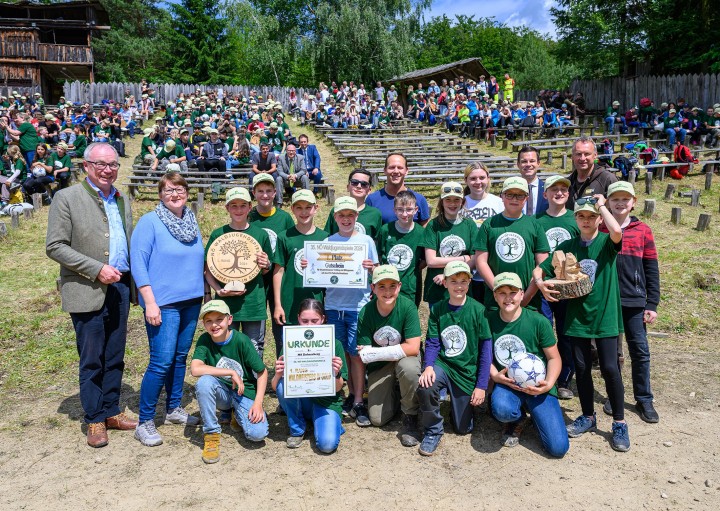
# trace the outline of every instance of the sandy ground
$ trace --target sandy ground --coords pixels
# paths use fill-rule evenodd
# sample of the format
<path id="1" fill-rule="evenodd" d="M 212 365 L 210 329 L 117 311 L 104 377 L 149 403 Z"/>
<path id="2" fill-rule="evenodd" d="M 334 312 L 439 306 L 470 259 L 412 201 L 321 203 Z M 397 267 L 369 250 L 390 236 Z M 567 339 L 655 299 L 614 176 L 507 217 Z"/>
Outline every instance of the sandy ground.
<path id="1" fill-rule="evenodd" d="M 720 418 L 718 394 L 718 363 L 704 350 L 679 346 L 671 340 L 653 340 L 653 384 L 661 423 L 654 425 L 644 424 L 634 411 L 632 396 L 625 395 L 632 445 L 630 453 L 615 453 L 609 446 L 610 419 L 600 411 L 604 389 L 598 395 L 599 431 L 571 441 L 570 453 L 560 461 L 544 456 L 534 427 L 526 430 L 518 447 L 511 449 L 499 447 L 500 426 L 486 414 L 480 415 L 472 435 L 456 436 L 448 427 L 436 457 L 422 458 L 414 448 L 403 448 L 398 441 L 399 419 L 384 428 L 361 428 L 347 421 L 339 450 L 330 456 L 317 453 L 311 440 L 292 452 L 286 448 L 287 420 L 274 413 L 278 403 L 273 395 L 265 400 L 270 422 L 270 436 L 262 447 L 253 446 L 226 427 L 222 435 L 221 462 L 209 467 L 201 462 L 202 429 L 160 426 L 165 443 L 157 448 L 142 447 L 129 432 L 110 431 L 110 445 L 98 450 L 86 446 L 77 391 L 69 383 L 67 388 L 50 387 L 40 399 L 21 399 L 3 403 L 0 408 L 0 509 L 84 509 L 120 506 L 128 510 L 149 506 L 159 509 L 205 509 L 230 507 L 235 500 L 240 508 L 267 509 L 280 504 L 292 509 L 323 509 L 360 506 L 366 509 L 404 509 L 421 506 L 432 509 L 510 509 L 520 503 L 538 509 L 554 509 L 561 503 L 580 509 L 716 509 L 720 501 L 720 437 L 714 427 Z M 122 399 L 130 414 L 137 415 L 139 380 L 125 383 Z M 568 421 L 580 412 L 576 399 L 562 402 Z M 190 376 L 186 393 L 187 409 L 197 414 Z M 693 380 L 688 379 L 687 367 L 695 367 Z M 629 369 L 625 369 L 626 388 L 629 384 Z"/>

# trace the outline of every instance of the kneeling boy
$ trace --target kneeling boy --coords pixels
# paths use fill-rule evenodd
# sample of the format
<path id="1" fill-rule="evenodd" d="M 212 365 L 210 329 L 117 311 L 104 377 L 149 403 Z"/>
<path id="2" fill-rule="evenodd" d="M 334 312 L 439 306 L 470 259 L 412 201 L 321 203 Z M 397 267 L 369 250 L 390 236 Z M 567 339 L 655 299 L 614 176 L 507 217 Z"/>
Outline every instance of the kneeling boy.
<path id="1" fill-rule="evenodd" d="M 229 329 L 233 319 L 227 304 L 220 300 L 212 300 L 203 305 L 200 312 L 200 319 L 206 331 L 197 341 L 190 368 L 193 376 L 199 378 L 196 384 L 196 395 L 203 421 L 204 443 L 202 458 L 205 463 L 216 463 L 219 459 L 220 425 L 216 416 L 216 409 L 233 409 L 238 423 L 242 428 L 247 439 L 252 442 L 261 442 L 268 434 L 268 421 L 262 405 L 268 379 L 268 374 L 263 362 L 249 338 L 239 331 Z"/>

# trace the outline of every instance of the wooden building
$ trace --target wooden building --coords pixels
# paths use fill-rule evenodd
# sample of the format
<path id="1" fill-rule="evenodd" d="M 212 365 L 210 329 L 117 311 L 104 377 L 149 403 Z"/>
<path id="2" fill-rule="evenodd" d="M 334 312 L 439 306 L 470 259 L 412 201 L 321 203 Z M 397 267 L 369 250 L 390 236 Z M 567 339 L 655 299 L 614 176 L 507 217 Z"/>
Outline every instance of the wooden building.
<path id="1" fill-rule="evenodd" d="M 44 4 L 26 0 L 11 3 L 0 2 L 0 90 L 4 95 L 16 89 L 22 93 L 41 92 L 47 101 L 55 101 L 63 94 L 62 83 L 66 80 L 94 81 L 92 39 L 110 27 L 108 14 L 98 0 L 72 0 L 58 3 Z"/>

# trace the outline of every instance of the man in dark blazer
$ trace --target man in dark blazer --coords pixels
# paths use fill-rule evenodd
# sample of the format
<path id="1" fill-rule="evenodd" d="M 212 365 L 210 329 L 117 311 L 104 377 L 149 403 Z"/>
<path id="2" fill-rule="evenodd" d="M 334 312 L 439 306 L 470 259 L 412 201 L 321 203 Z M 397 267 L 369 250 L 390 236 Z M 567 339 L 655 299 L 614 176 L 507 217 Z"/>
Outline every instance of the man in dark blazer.
<path id="1" fill-rule="evenodd" d="M 539 155 L 537 148 L 530 146 L 523 146 L 519 151 L 516 163 L 522 177 L 527 181 L 529 190 L 528 199 L 524 207 L 524 213 L 528 215 L 534 215 L 546 211 L 549 205 L 547 200 L 544 196 L 544 182 L 538 178 L 537 174 L 540 168 Z"/>
<path id="2" fill-rule="evenodd" d="M 308 177 L 311 182 L 315 184 L 321 184 L 323 176 L 321 170 L 321 158 L 315 145 L 309 144 L 309 137 L 305 134 L 301 134 L 298 139 L 300 146 L 297 152 L 304 157 L 305 163 L 308 173 Z"/>
<path id="3" fill-rule="evenodd" d="M 60 283 L 63 310 L 70 314 L 75 329 L 79 363 L 80 399 L 88 426 L 87 443 L 93 447 L 101 447 L 108 444 L 107 429 L 134 430 L 138 422 L 129 418 L 118 408 L 123 371 L 128 317 L 132 284 L 130 275 L 129 252 L 132 224 L 130 204 L 113 185 L 117 178 L 119 166 L 117 151 L 108 143 L 94 143 L 89 145 L 84 154 L 84 167 L 88 175 L 80 184 L 61 190 L 54 196 L 49 215 L 46 242 L 46 255 L 60 264 Z"/>

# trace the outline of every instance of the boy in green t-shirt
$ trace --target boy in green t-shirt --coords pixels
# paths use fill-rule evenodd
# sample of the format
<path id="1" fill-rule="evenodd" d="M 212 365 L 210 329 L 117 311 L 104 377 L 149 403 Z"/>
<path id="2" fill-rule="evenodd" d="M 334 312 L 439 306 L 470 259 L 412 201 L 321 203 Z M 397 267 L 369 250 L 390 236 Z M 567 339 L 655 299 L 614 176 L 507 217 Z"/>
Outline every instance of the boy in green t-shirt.
<path id="1" fill-rule="evenodd" d="M 144 136 L 141 142 L 141 152 L 140 154 L 143 164 L 147 165 L 151 165 L 155 158 L 157 148 L 155 143 L 151 138 L 155 133 L 155 127 L 144 128 Z"/>
<path id="2" fill-rule="evenodd" d="M 252 225 L 262 228 L 267 234 L 270 241 L 272 252 L 268 254 L 273 262 L 277 244 L 278 236 L 294 225 L 291 215 L 273 204 L 277 193 L 275 182 L 270 174 L 262 173 L 254 176 L 252 182 L 252 193 L 256 201 L 256 205 L 249 213 L 248 220 Z M 272 319 L 274 316 L 275 308 L 272 273 L 268 273 L 263 276 L 267 301 Z M 275 342 L 276 348 L 280 346 L 282 339 L 282 326 L 271 320 L 271 327 Z"/>
<path id="3" fill-rule="evenodd" d="M 274 267 L 272 280 L 273 302 L 273 330 L 274 334 L 276 325 L 280 333 L 275 339 L 277 357 L 281 353 L 282 333 L 282 325 L 297 325 L 299 304 L 304 300 L 310 298 L 322 301 L 324 291 L 320 288 L 303 287 L 303 270 L 301 266 L 301 261 L 304 256 L 304 241 L 323 241 L 328 237 L 328 233 L 314 225 L 313 221 L 318 208 L 315 196 L 310 190 L 298 190 L 293 195 L 291 201 L 291 209 L 297 221 L 296 225 L 292 226 L 278 235 L 274 255 Z M 268 176 L 267 174 L 260 174 L 255 177 Z"/>
<path id="4" fill-rule="evenodd" d="M 630 450 L 628 427 L 624 419 L 624 389 L 617 356 L 617 337 L 623 330 L 616 258 L 622 247 L 623 231 L 606 206 L 605 196 L 598 194 L 591 197 L 585 196 L 576 200 L 574 211 L 580 235 L 559 245 L 557 249 L 575 256 L 582 270 L 592 280 L 592 291 L 588 294 L 568 301 L 564 333 L 569 336 L 573 351 L 578 392 L 583 413 L 567 428 L 570 438 L 578 437 L 588 431 L 596 429 L 596 416 L 594 412 L 594 388 L 591 371 L 592 367 L 591 340 L 595 339 L 601 372 L 613 413 L 611 446 L 615 450 L 623 452 Z M 533 279 L 548 302 L 556 302 L 554 295 L 559 293 L 543 281 L 543 276 L 555 277 L 555 271 L 550 257 L 533 270 Z M 599 232 L 599 226 L 603 220 L 609 233 Z"/>
<path id="5" fill-rule="evenodd" d="M 418 277 L 425 265 L 425 249 L 420 245 L 424 239 L 424 228 L 413 221 L 414 216 L 418 210 L 416 196 L 411 192 L 405 189 L 396 195 L 394 201 L 394 211 L 397 217 L 396 221 L 385 224 L 381 227 L 377 240 L 378 256 L 382 264 L 390 264 L 397 268 L 401 283 L 400 294 L 414 301 L 416 306 L 420 304 L 422 297 L 422 287 L 417 285 Z"/>
<path id="6" fill-rule="evenodd" d="M 356 200 L 358 211 L 358 218 L 355 224 L 355 230 L 361 234 L 365 234 L 375 239 L 382 225 L 382 215 L 379 209 L 365 204 L 365 201 L 371 190 L 371 175 L 366 169 L 354 169 L 350 174 L 348 178 L 347 190 L 350 196 Z M 334 216 L 334 209 L 331 209 L 324 228 L 331 235 L 340 231 Z"/>
<path id="7" fill-rule="evenodd" d="M 419 408 L 416 393 L 421 366 L 420 355 L 421 328 L 417 309 L 412 300 L 400 295 L 401 283 L 397 267 L 390 265 L 381 265 L 374 270 L 372 278 L 373 299 L 361 309 L 358 321 L 357 341 L 360 358 L 367 367 L 368 383 L 368 402 L 370 423 L 377 427 L 382 427 L 392 419 L 400 408 L 404 415 L 401 443 L 408 448 L 419 444 L 418 417 Z M 396 395 L 395 384 L 399 385 L 400 395 Z"/>
<path id="8" fill-rule="evenodd" d="M 443 284 L 447 288 L 449 297 L 437 302 L 430 311 L 425 349 L 424 370 L 420 377 L 417 391 L 425 434 L 418 450 L 421 455 L 430 456 L 434 454 L 444 433 L 443 418 L 440 412 L 440 391 L 446 388 L 451 398 L 451 416 L 455 431 L 459 434 L 469 434 L 473 428 L 473 415 L 471 406 L 480 406 L 485 400 L 485 393 L 488 385 L 492 355 L 491 335 L 483 306 L 467 295 L 472 277 L 470 267 L 462 261 L 452 261 L 445 266 Z"/>
<path id="9" fill-rule="evenodd" d="M 263 229 L 248 222 L 248 215 L 251 208 L 252 200 L 247 189 L 238 187 L 229 189 L 226 193 L 226 209 L 230 216 L 230 223 L 214 230 L 211 234 L 205 248 L 206 259 L 209 250 L 215 240 L 224 234 L 235 232 L 242 232 L 252 237 L 259 243 L 261 250 L 256 257 L 256 262 L 261 271 L 256 276 L 246 283 L 243 291 L 227 291 L 222 284 L 216 280 L 205 263 L 205 277 L 208 283 L 216 292 L 216 296 L 227 303 L 233 317 L 232 327 L 241 331 L 251 338 L 262 360 L 265 340 L 265 325 L 267 317 L 266 300 L 266 290 L 263 275 L 271 271 L 272 265 L 270 258 L 272 249 L 269 237 Z"/>
<path id="10" fill-rule="evenodd" d="M 487 316 L 493 340 L 494 363 L 490 370 L 490 375 L 495 384 L 492 394 L 491 407 L 493 416 L 505 425 L 502 442 L 505 447 L 517 446 L 526 417 L 525 410 L 530 412 L 544 448 L 553 457 L 563 457 L 569 448 L 569 443 L 562 412 L 557 397 L 555 383 L 561 370 L 562 362 L 556 344 L 551 325 L 541 314 L 520 307 L 524 293 L 520 278 L 515 273 L 500 273 L 495 279 L 493 294 L 499 309 L 487 312 Z M 533 354 L 542 360 L 546 368 L 546 376 L 537 387 L 520 388 L 507 374 L 508 369 L 513 363 L 512 356 L 518 352 Z"/>
<path id="11" fill-rule="evenodd" d="M 531 278 L 533 269 L 548 257 L 550 250 L 545 233 L 534 217 L 523 214 L 523 208 L 527 200 L 529 188 L 526 180 L 516 175 L 504 180 L 501 196 L 505 211 L 486 220 L 479 229 L 478 249 L 476 253 L 476 268 L 490 290 L 493 288 L 494 275 L 505 272 L 513 272 L 519 276 L 525 288 L 523 306 L 529 306 L 535 310 L 540 310 L 540 296 L 536 294 L 537 289 Z M 485 305 L 489 310 L 498 307 L 491 293 L 486 293 Z"/>
<path id="12" fill-rule="evenodd" d="M 190 366 L 191 374 L 198 379 L 196 386 L 196 395 L 203 423 L 204 443 L 202 458 L 205 463 L 214 463 L 219 461 L 220 427 L 216 414 L 216 409 L 233 409 L 236 421 L 241 427 L 247 440 L 261 443 L 268 434 L 268 421 L 262 405 L 268 380 L 268 373 L 261 358 L 248 337 L 243 333 L 230 329 L 233 319 L 227 304 L 220 300 L 211 300 L 203 305 L 200 312 L 200 319 L 206 331 L 198 339 Z"/>
<path id="13" fill-rule="evenodd" d="M 573 213 L 567 210 L 566 206 L 569 196 L 570 180 L 557 174 L 546 179 L 543 196 L 548 200 L 548 209 L 535 215 L 537 221 L 545 232 L 551 252 L 562 242 L 576 237 L 579 233 Z M 564 326 L 567 304 L 567 299 L 551 303 L 541 297 L 541 308 L 542 312 L 552 324 L 554 318 L 558 342 L 558 347 L 562 360 L 562 370 L 557 382 L 558 388 L 558 398 L 563 399 L 571 399 L 575 396 L 569 387 L 574 373 L 574 366 L 569 338 L 564 333 Z"/>

